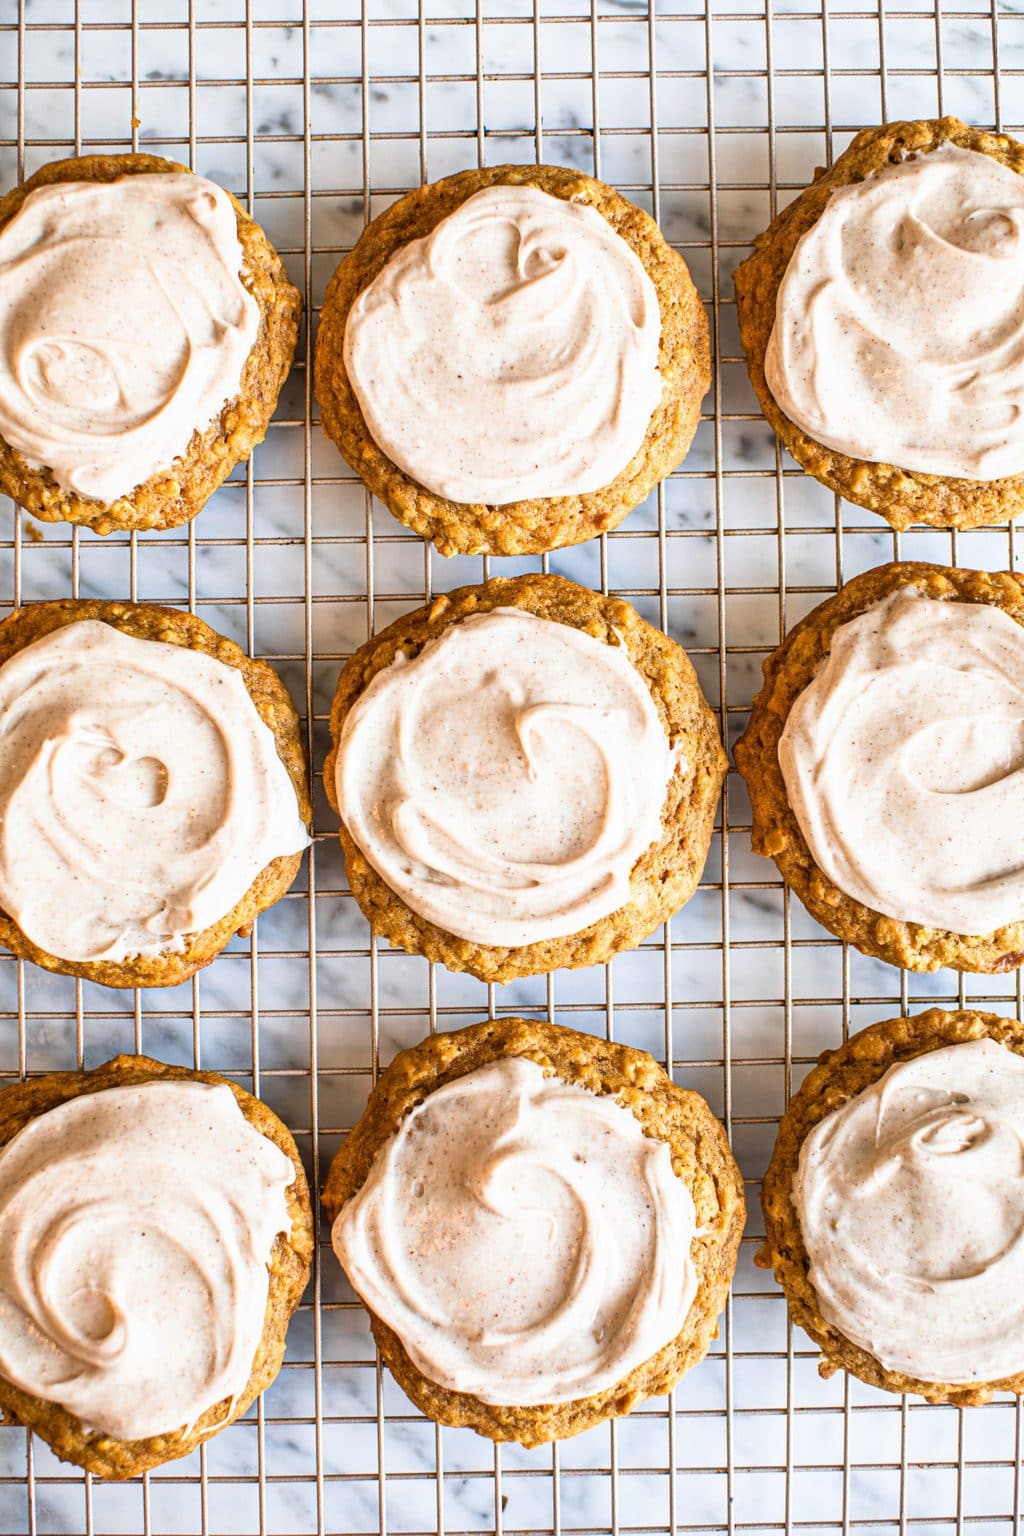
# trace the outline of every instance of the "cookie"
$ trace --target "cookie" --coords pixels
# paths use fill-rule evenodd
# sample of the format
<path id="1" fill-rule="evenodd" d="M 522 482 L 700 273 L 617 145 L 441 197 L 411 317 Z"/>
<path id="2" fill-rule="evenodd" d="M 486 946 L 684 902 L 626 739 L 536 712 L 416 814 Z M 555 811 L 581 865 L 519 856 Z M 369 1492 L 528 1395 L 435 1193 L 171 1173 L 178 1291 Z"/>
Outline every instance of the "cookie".
<path id="1" fill-rule="evenodd" d="M 911 970 L 930 971 L 945 967 L 978 972 L 1013 971 L 1024 962 L 1024 920 L 1010 922 L 989 933 L 963 933 L 883 914 L 839 888 L 815 860 L 791 804 L 779 759 L 779 745 L 794 706 L 828 660 L 836 630 L 905 589 L 942 602 L 990 605 L 1024 625 L 1024 595 L 1021 578 L 1013 573 L 992 573 L 897 561 L 857 576 L 803 619 L 764 664 L 764 685 L 753 703 L 749 723 L 734 750 L 736 764 L 746 783 L 752 806 L 752 844 L 755 852 L 773 858 L 783 878 L 820 924 L 864 953 Z M 924 745 L 912 760 L 916 769 L 927 770 L 935 749 Z"/>
<path id="2" fill-rule="evenodd" d="M 272 732 L 277 761 L 287 770 L 282 780 L 291 805 L 281 804 L 281 812 L 296 834 L 293 847 L 310 822 L 311 810 L 298 717 L 283 684 L 267 663 L 246 656 L 240 648 L 191 614 L 161 606 L 71 599 L 24 606 L 0 623 L 0 670 L 29 646 L 72 625 L 98 623 L 110 627 L 120 635 L 188 649 L 238 672 L 260 721 Z M 301 864 L 301 850 L 272 858 L 225 914 L 197 931 L 184 934 L 178 947 L 170 946 L 155 953 L 79 960 L 55 954 L 31 939 L 8 912 L 0 909 L 0 942 L 17 955 L 47 969 L 118 987 L 175 987 L 213 960 L 236 933 L 248 933 L 256 916 L 279 899 L 291 885 Z M 80 855 L 87 858 L 90 875 L 101 869 L 101 847 L 89 851 L 89 839 L 100 834 L 90 813 L 70 834 Z M 145 786 L 115 779 L 102 781 L 99 790 L 121 800 L 126 813 Z M 98 749 L 107 752 L 114 772 L 119 767 L 116 743 L 103 740 Z M 214 883 L 221 874 L 219 853 L 201 878 Z M 45 856 L 27 870 L 29 877 L 42 879 L 48 865 Z M 149 804 L 157 805 L 167 786 L 165 769 L 163 785 L 155 784 Z M 160 765 L 150 756 L 137 767 L 160 774 Z M 131 871 L 112 879 L 115 888 L 130 887 Z M 29 825 L 22 810 L 7 836 Z M 66 909 L 65 926 L 72 925 L 79 914 Z M 50 850 L 49 858 L 59 858 L 64 842 Z M 97 680 L 97 702 L 104 700 L 101 678 Z M 77 782 L 80 765 L 71 764 L 72 782 Z M 202 844 L 192 851 L 199 858 Z M 139 849 L 140 869 L 144 851 Z"/>
<path id="3" fill-rule="evenodd" d="M 263 230 L 227 192 L 237 223 L 237 237 L 244 259 L 240 282 L 258 308 L 258 326 L 236 390 L 211 421 L 194 426 L 176 451 L 173 461 L 150 472 L 132 489 L 105 500 L 58 482 L 49 466 L 32 463 L 0 436 L 0 490 L 40 521 L 77 523 L 103 535 L 116 531 L 158 530 L 176 527 L 192 519 L 236 465 L 248 458 L 254 446 L 263 440 L 294 355 L 302 301 Z M 112 183 L 135 176 L 188 175 L 186 166 L 147 154 L 85 156 L 46 164 L 23 185 L 0 199 L 0 233 L 18 213 L 31 193 L 66 183 Z M 162 401 L 130 402 L 142 418 L 159 416 Z M 101 402 L 108 380 L 97 379 L 86 393 Z M 90 261 L 98 261 L 94 241 L 81 280 L 92 281 Z M 117 304 L 130 304 L 132 279 L 129 274 Z M 60 358 L 60 366 L 94 368 L 96 364 Z M 82 426 L 82 454 L 87 454 L 90 428 Z"/>
<path id="4" fill-rule="evenodd" d="M 313 1224 L 306 1179 L 293 1138 L 277 1116 L 260 1100 L 215 1073 L 189 1071 L 140 1056 L 119 1056 L 88 1073 L 57 1073 L 15 1084 L 0 1093 L 0 1150 L 6 1149 L 20 1131 L 69 1101 L 115 1089 L 129 1089 L 139 1085 L 177 1083 L 223 1085 L 229 1089 L 246 1122 L 291 1161 L 294 1177 L 285 1194 L 291 1230 L 278 1232 L 268 1260 L 269 1284 L 262 1332 L 247 1383 L 237 1396 L 213 1405 L 188 1427 L 135 1440 L 120 1440 L 88 1426 L 58 1403 L 34 1396 L 0 1373 L 0 1405 L 7 1423 L 23 1425 L 44 1440 L 61 1460 L 73 1463 L 104 1479 L 125 1479 L 187 1454 L 244 1413 L 275 1378 L 283 1360 L 287 1327 L 305 1288 L 313 1252 Z M 115 1192 L 121 1198 L 110 1203 L 109 1217 L 121 1220 L 132 1190 Z M 104 1210 L 103 1189 L 95 1190 L 96 1214 Z M 58 1277 L 51 1300 L 57 1306 Z M 62 1229 L 58 1242 L 67 1242 L 67 1231 Z"/>
<path id="5" fill-rule="evenodd" d="M 817 441 L 784 413 L 772 394 L 765 376 L 766 356 L 775 323 L 777 297 L 799 241 L 818 223 L 833 193 L 914 156 L 926 156 L 946 145 L 988 156 L 1016 174 L 1024 174 L 1024 147 L 1009 136 L 971 127 L 955 117 L 933 120 L 897 122 L 861 131 L 830 169 L 818 172 L 814 183 L 787 206 L 754 244 L 754 253 L 736 269 L 735 282 L 739 327 L 752 385 L 765 416 L 783 445 L 801 467 L 843 498 L 879 514 L 898 531 L 918 523 L 941 528 L 970 528 L 1016 517 L 1024 506 L 1024 473 L 986 480 L 931 473 L 858 458 Z"/>
<path id="6" fill-rule="evenodd" d="M 677 1087 L 648 1054 L 543 1022 L 509 1018 L 431 1037 L 395 1058 L 379 1079 L 362 1118 L 333 1160 L 322 1197 L 332 1223 L 363 1187 L 377 1159 L 408 1116 L 431 1095 L 492 1064 L 517 1060 L 539 1065 L 549 1083 L 552 1077 L 598 1097 L 609 1096 L 639 1122 L 644 1136 L 669 1146 L 672 1172 L 691 1192 L 696 1226 L 689 1250 L 695 1273 L 695 1292 L 681 1331 L 611 1387 L 571 1401 L 528 1406 L 502 1405 L 437 1385 L 415 1365 L 398 1334 L 371 1311 L 373 1333 L 385 1363 L 418 1408 L 441 1424 L 466 1425 L 497 1441 L 517 1440 L 528 1447 L 575 1434 L 625 1412 L 647 1397 L 665 1392 L 707 1352 L 729 1289 L 745 1217 L 742 1182 L 721 1126 L 699 1095 Z M 541 1115 L 543 1124 L 565 1124 L 564 1118 Z M 515 1198 L 500 1209 L 511 1217 Z M 481 1127 L 488 1112 L 482 1103 Z"/>
<path id="7" fill-rule="evenodd" d="M 620 599 L 605 597 L 553 575 L 530 575 L 458 589 L 403 618 L 365 644 L 343 668 L 331 714 L 332 749 L 324 766 L 324 782 L 332 808 L 338 809 L 339 746 L 350 712 L 357 708 L 372 683 L 401 656 L 412 661 L 453 627 L 494 613 L 519 611 L 580 632 L 620 652 L 624 647 L 634 682 L 638 672 L 675 754 L 659 822 L 633 865 L 625 870 L 623 904 L 565 936 L 499 944 L 460 936 L 417 911 L 382 878 L 348 828 L 343 807 L 340 833 L 351 890 L 373 929 L 398 947 L 490 981 L 603 962 L 621 950 L 633 947 L 687 902 L 698 883 L 708 851 L 716 809 L 727 764 L 713 716 L 685 653 Z M 495 759 L 487 747 L 476 748 L 477 778 L 470 773 L 465 792 L 475 800 L 476 790 L 493 779 Z M 577 788 L 582 800 L 603 771 L 597 767 L 589 774 L 583 769 Z M 460 875 L 434 883 L 435 894 L 460 887 Z M 527 865 L 512 877 L 518 888 L 532 883 Z M 523 766 L 513 746 L 509 745 L 510 761 Z M 497 845 L 491 851 L 500 866 L 504 857 Z M 487 880 L 502 876 L 492 863 Z M 565 847 L 575 847 L 566 831 Z M 522 861 L 521 851 L 507 856 Z"/>
<path id="8" fill-rule="evenodd" d="M 491 553 L 505 555 L 535 553 L 572 545 L 614 528 L 683 458 L 696 431 L 702 399 L 711 383 L 707 317 L 683 260 L 671 250 L 648 215 L 607 186 L 581 173 L 557 166 L 506 166 L 466 171 L 421 188 L 396 202 L 368 226 L 351 254 L 344 259 L 327 286 L 317 339 L 315 389 L 325 432 L 368 487 L 402 523 L 431 541 L 442 555 Z M 494 187 L 532 188 L 598 213 L 636 254 L 655 290 L 662 317 L 658 366 L 664 386 L 640 447 L 608 483 L 588 492 L 555 496 L 534 495 L 499 505 L 455 500 L 427 489 L 388 457 L 371 435 L 346 369 L 344 353 L 346 326 L 356 300 L 401 250 L 427 236 L 474 195 Z M 522 465 L 530 463 L 530 443 L 522 443 Z"/>
<path id="9" fill-rule="evenodd" d="M 1017 1021 L 974 1011 L 947 1012 L 936 1007 L 910 1018 L 897 1018 L 877 1023 L 855 1034 L 839 1048 L 824 1053 L 790 1101 L 762 1185 L 761 1198 L 765 1221 L 765 1241 L 755 1260 L 760 1267 L 772 1270 L 788 1301 L 794 1319 L 822 1351 L 819 1372 L 825 1379 L 842 1369 L 870 1385 L 895 1393 L 914 1393 L 932 1402 L 966 1406 L 987 1402 L 995 1391 L 1024 1392 L 1024 1373 L 1000 1379 L 958 1382 L 925 1379 L 885 1365 L 870 1350 L 855 1342 L 822 1315 L 821 1303 L 810 1277 L 811 1264 L 794 1198 L 794 1184 L 805 1143 L 822 1121 L 874 1087 L 891 1070 L 946 1047 L 991 1040 L 1020 1057 L 1024 1052 L 1024 1032 Z M 956 1322 L 951 1322 L 946 1337 L 933 1336 L 935 1353 L 955 1342 Z M 952 1142 L 946 1137 L 947 1154 L 953 1154 Z M 881 1281 L 892 1282 L 892 1274 L 881 1274 Z M 974 1132 L 966 1131 L 967 1147 Z M 947 1248 L 947 1258 L 959 1258 Z M 914 1306 L 912 1290 L 907 1305 Z M 957 1202 L 950 1200 L 950 1215 Z"/>

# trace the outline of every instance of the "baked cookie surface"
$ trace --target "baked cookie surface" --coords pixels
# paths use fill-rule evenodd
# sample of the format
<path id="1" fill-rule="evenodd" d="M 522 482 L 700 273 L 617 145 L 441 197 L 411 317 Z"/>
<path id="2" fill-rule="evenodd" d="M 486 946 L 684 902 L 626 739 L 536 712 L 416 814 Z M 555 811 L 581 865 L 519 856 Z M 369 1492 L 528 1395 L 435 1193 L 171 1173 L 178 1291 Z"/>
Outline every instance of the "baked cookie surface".
<path id="1" fill-rule="evenodd" d="M 953 116 L 934 120 L 896 122 L 861 131 L 831 168 L 818 174 L 814 182 L 754 242 L 754 253 L 738 267 L 734 275 L 739 326 L 750 378 L 763 413 L 784 446 L 802 468 L 847 500 L 876 512 L 900 531 L 916 523 L 945 528 L 968 528 L 1016 517 L 1024 507 L 1024 474 L 984 481 L 929 474 L 857 459 L 818 443 L 786 416 L 775 400 L 765 379 L 765 355 L 775 322 L 777 295 L 798 242 L 819 219 L 833 191 L 859 181 L 914 154 L 925 154 L 946 143 L 989 156 L 1018 174 L 1024 174 L 1024 146 L 1008 136 L 971 127 Z"/>
<path id="2" fill-rule="evenodd" d="M 29 1122 L 73 1098 L 111 1088 L 128 1087 L 154 1081 L 192 1081 L 229 1086 L 247 1123 L 278 1147 L 292 1162 L 296 1176 L 286 1195 L 292 1231 L 277 1236 L 269 1261 L 270 1281 L 263 1334 L 246 1388 L 236 1400 L 216 1405 L 187 1429 L 136 1441 L 120 1441 L 88 1428 L 58 1404 L 34 1397 L 0 1376 L 0 1403 L 6 1423 L 23 1425 L 41 1437 L 59 1457 L 107 1479 L 125 1479 L 187 1454 L 245 1412 L 254 1399 L 274 1381 L 283 1360 L 287 1327 L 305 1288 L 313 1252 L 313 1221 L 305 1174 L 292 1135 L 268 1106 L 229 1080 L 214 1073 L 190 1071 L 141 1056 L 121 1055 L 87 1073 L 56 1073 L 13 1085 L 0 1092 L 0 1148 L 12 1140 Z"/>
<path id="3" fill-rule="evenodd" d="M 286 688 L 266 661 L 249 658 L 239 647 L 194 616 L 179 610 L 153 605 L 69 599 L 30 605 L 16 610 L 0 623 L 0 666 L 25 647 L 63 627 L 84 620 L 98 620 L 136 639 L 159 641 L 201 652 L 240 672 L 249 695 L 263 723 L 272 731 L 280 760 L 284 764 L 295 793 L 299 814 L 308 829 L 311 813 L 305 758 L 297 715 Z M 303 856 L 299 853 L 276 858 L 266 866 L 236 906 L 212 927 L 188 936 L 182 953 L 167 952 L 155 957 L 138 956 L 123 962 L 70 960 L 49 954 L 33 943 L 6 912 L 0 909 L 0 942 L 15 954 L 49 970 L 77 976 L 112 987 L 175 986 L 212 961 L 236 933 L 247 933 L 257 915 L 278 900 L 292 886 Z"/>
<path id="4" fill-rule="evenodd" d="M 685 456 L 697 427 L 701 401 L 711 383 L 707 316 L 683 260 L 667 245 L 654 221 L 642 210 L 594 178 L 558 166 L 507 166 L 463 172 L 423 187 L 399 200 L 370 224 L 327 286 L 316 345 L 315 389 L 324 430 L 369 488 L 400 521 L 433 543 L 442 555 L 489 553 L 504 555 L 542 552 L 579 543 L 616 526 Z M 608 486 L 581 495 L 529 499 L 498 506 L 452 502 L 427 490 L 394 464 L 372 440 L 342 361 L 345 326 L 355 300 L 401 247 L 425 236 L 477 192 L 494 185 L 533 186 L 550 195 L 594 208 L 632 248 L 655 286 L 661 309 L 659 367 L 663 381 L 662 399 L 652 415 L 642 447 Z"/>
<path id="5" fill-rule="evenodd" d="M 875 1357 L 851 1341 L 822 1317 L 815 1291 L 808 1278 L 809 1260 L 791 1193 L 804 1141 L 820 1121 L 877 1082 L 892 1067 L 939 1048 L 990 1038 L 1020 1055 L 1024 1054 L 1024 1029 L 1017 1021 L 973 1011 L 950 1012 L 934 1008 L 910 1018 L 903 1017 L 877 1023 L 857 1033 L 836 1050 L 825 1052 L 788 1105 L 762 1186 L 761 1198 L 765 1220 L 765 1241 L 755 1260 L 760 1267 L 772 1270 L 785 1295 L 795 1320 L 821 1349 L 820 1374 L 827 1378 L 842 1368 L 866 1383 L 896 1393 L 915 1393 L 932 1402 L 969 1406 L 987 1402 L 997 1390 L 1024 1394 L 1024 1374 L 993 1382 L 964 1385 L 920 1380 L 885 1368 Z"/>
<path id="6" fill-rule="evenodd" d="M 361 1119 L 334 1159 L 323 1191 L 323 1203 L 331 1221 L 365 1182 L 377 1151 L 393 1135 L 408 1112 L 437 1088 L 499 1059 L 518 1056 L 532 1060 L 549 1073 L 598 1095 L 610 1094 L 639 1121 L 644 1133 L 671 1146 L 673 1169 L 691 1191 L 697 1215 L 697 1234 L 690 1251 L 698 1273 L 698 1289 L 683 1331 L 616 1386 L 594 1396 L 560 1404 L 525 1407 L 490 1405 L 468 1394 L 448 1390 L 427 1379 L 411 1361 L 397 1335 L 371 1312 L 371 1326 L 383 1359 L 401 1386 L 422 1411 L 443 1424 L 465 1425 L 497 1441 L 516 1440 L 527 1446 L 574 1435 L 608 1418 L 628 1413 L 640 1400 L 666 1391 L 705 1355 L 717 1332 L 717 1319 L 728 1294 L 745 1217 L 742 1182 L 723 1130 L 701 1096 L 675 1086 L 649 1054 L 544 1022 L 507 1018 L 432 1037 L 396 1057 L 379 1079 Z"/>
<path id="7" fill-rule="evenodd" d="M 207 427 L 197 430 L 172 464 L 108 505 L 59 486 L 47 468 L 32 468 L 18 452 L 0 438 L 0 490 L 41 521 L 79 523 L 102 535 L 121 530 L 160 530 L 178 526 L 192 519 L 231 471 L 263 439 L 293 359 L 303 301 L 262 229 L 227 192 L 235 212 L 238 238 L 245 259 L 241 280 L 259 307 L 260 321 L 257 338 L 245 364 L 237 393 Z M 16 215 L 31 191 L 62 182 L 110 182 L 139 174 L 188 173 L 188 168 L 166 159 L 146 154 L 91 155 L 51 162 L 0 200 L 0 230 Z"/>
<path id="8" fill-rule="evenodd" d="M 1024 625 L 1024 581 L 1014 573 L 989 573 L 910 562 L 897 562 L 873 569 L 855 578 L 796 625 L 764 664 L 764 684 L 753 702 L 749 724 L 733 750 L 736 764 L 746 783 L 752 806 L 752 844 L 755 852 L 773 859 L 784 879 L 819 923 L 863 952 L 894 965 L 927 972 L 946 966 L 965 971 L 996 972 L 1017 969 L 1024 961 L 1024 918 L 989 934 L 973 935 L 928 927 L 880 914 L 840 890 L 815 862 L 791 806 L 779 762 L 779 742 L 795 702 L 812 681 L 828 655 L 834 631 L 901 588 L 910 587 L 935 600 L 993 605 Z"/>
<path id="9" fill-rule="evenodd" d="M 415 913 L 377 874 L 342 822 L 339 829 L 350 887 L 370 926 L 398 947 L 489 981 L 503 981 L 556 969 L 601 963 L 620 950 L 632 948 L 690 899 L 702 873 L 727 764 L 713 716 L 685 652 L 620 599 L 604 597 L 563 578 L 547 574 L 495 579 L 481 586 L 457 589 L 401 619 L 364 645 L 343 668 L 331 713 L 332 748 L 324 765 L 324 781 L 331 807 L 338 809 L 335 775 L 339 739 L 347 715 L 374 677 L 402 654 L 410 660 L 453 623 L 500 607 L 517 607 L 542 618 L 574 627 L 606 643 L 623 643 L 633 665 L 647 684 L 668 737 L 682 743 L 682 756 L 669 783 L 658 840 L 636 861 L 630 880 L 631 902 L 575 934 L 510 948 L 490 947 L 457 937 Z"/>

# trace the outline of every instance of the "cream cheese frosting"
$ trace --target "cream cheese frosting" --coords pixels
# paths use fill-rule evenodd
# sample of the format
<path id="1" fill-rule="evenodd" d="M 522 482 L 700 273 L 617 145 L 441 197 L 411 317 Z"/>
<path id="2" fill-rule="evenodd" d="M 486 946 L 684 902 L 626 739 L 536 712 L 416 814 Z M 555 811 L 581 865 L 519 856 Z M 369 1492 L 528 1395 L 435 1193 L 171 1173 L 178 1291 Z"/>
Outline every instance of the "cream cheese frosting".
<path id="1" fill-rule="evenodd" d="M 374 869 L 414 912 L 456 935 L 480 944 L 517 946 L 576 933 L 630 901 L 630 874 L 638 857 L 659 837 L 667 787 L 680 756 L 668 739 L 649 690 L 623 645 L 608 645 L 579 630 L 510 606 L 471 616 L 447 628 L 412 661 L 401 655 L 374 677 L 345 718 L 336 756 L 336 792 L 342 821 Z"/>
<path id="2" fill-rule="evenodd" d="M 246 1121 L 229 1087 L 178 1079 L 82 1093 L 29 1122 L 0 1152 L 0 1371 L 24 1391 L 65 1408 L 90 1429 L 128 1441 L 189 1428 L 209 1409 L 244 1392 L 262 1335 L 269 1289 L 269 1262 L 275 1237 L 292 1229 L 285 1192 L 296 1176 L 290 1158 Z"/>
<path id="3" fill-rule="evenodd" d="M 987 481 L 1024 472 L 1024 178 L 986 154 L 946 144 L 833 191 L 819 219 L 797 244 L 777 293 L 776 316 L 764 363 L 768 388 L 785 414 L 815 440 L 854 458 L 937 475 Z"/>
<path id="4" fill-rule="evenodd" d="M 636 1118 L 609 1096 L 599 1096 L 548 1075 L 533 1061 L 512 1056 L 473 1071 L 429 1093 L 380 1149 L 364 1185 L 337 1215 L 331 1236 L 335 1252 L 364 1303 L 397 1333 L 414 1364 L 432 1382 L 492 1404 L 521 1406 L 572 1401 L 615 1386 L 683 1329 L 698 1284 L 689 1249 L 697 1227 L 692 1195 L 673 1170 L 669 1145 L 646 1136 Z"/>
<path id="5" fill-rule="evenodd" d="M 129 636 L 98 620 L 67 624 L 19 651 L 0 668 L 0 904 L 32 942 L 55 956 L 74 961 L 113 961 L 183 950 L 186 936 L 210 926 L 231 911 L 261 871 L 275 858 L 301 851 L 308 842 L 291 779 L 237 669 L 186 647 Z"/>
<path id="6" fill-rule="evenodd" d="M 824 1319 L 890 1369 L 923 1381 L 956 1384 L 997 1381 L 1024 1371 L 1024 1059 L 988 1038 L 934 1050 L 892 1067 L 879 1081 L 819 1122 L 803 1144 L 792 1193 L 810 1263 L 809 1275 Z"/>
<path id="7" fill-rule="evenodd" d="M 371 435 L 390 460 L 430 491 L 457 502 L 502 505 L 529 498 L 568 496 L 596 491 L 615 479 L 640 448 L 663 389 L 658 366 L 661 323 L 657 291 L 633 249 L 596 210 L 528 186 L 496 185 L 473 194 L 426 237 L 406 243 L 352 304 L 344 336 L 344 366 Z"/>
<path id="8" fill-rule="evenodd" d="M 834 632 L 828 659 L 791 708 L 777 751 L 788 799 L 815 861 L 837 888 L 873 910 L 895 918 L 961 934 L 986 934 L 1024 918 L 1024 831 L 1019 812 L 1024 786 L 1024 629 L 994 605 L 934 600 L 911 588 L 901 588 Z"/>
<path id="9" fill-rule="evenodd" d="M 34 467 L 48 467 L 60 487 L 108 504 L 132 491 L 185 452 L 195 431 L 204 431 L 238 392 L 243 368 L 256 339 L 260 321 L 258 306 L 241 281 L 243 260 L 234 207 L 222 187 L 189 173 L 132 174 L 110 182 L 60 182 L 34 189 L 0 233 L 0 435 Z"/>

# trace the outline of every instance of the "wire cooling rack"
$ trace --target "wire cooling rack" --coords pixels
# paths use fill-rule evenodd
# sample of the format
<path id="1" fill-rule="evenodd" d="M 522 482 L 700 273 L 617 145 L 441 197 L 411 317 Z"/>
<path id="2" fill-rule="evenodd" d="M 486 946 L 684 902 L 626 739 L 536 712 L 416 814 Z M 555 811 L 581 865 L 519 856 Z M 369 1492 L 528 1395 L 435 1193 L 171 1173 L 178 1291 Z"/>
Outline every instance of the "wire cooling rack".
<path id="1" fill-rule="evenodd" d="M 897 555 L 996 568 L 1019 563 L 1013 530 L 893 536 L 871 515 L 838 502 L 781 456 L 748 388 L 736 333 L 730 274 L 758 230 L 864 124 L 945 111 L 1017 131 L 1024 117 L 1022 8 L 964 2 L 944 11 L 880 0 L 721 0 L 486 0 L 342 0 L 0 0 L 0 182 L 5 187 L 59 154 L 140 147 L 178 158 L 234 189 L 264 225 L 310 300 L 299 361 L 266 442 L 185 531 L 105 539 L 0 513 L 0 600 L 7 604 L 76 594 L 186 605 L 280 669 L 302 713 L 315 771 L 324 760 L 327 711 L 341 661 L 367 634 L 432 593 L 488 574 L 546 567 L 627 597 L 688 648 L 730 741 L 741 727 L 765 655 L 794 621 L 853 573 Z M 508 1011 L 545 1015 L 649 1049 L 724 1116 L 748 1181 L 751 1219 L 720 1341 L 672 1395 L 574 1441 L 529 1452 L 435 1426 L 419 1416 L 377 1363 L 367 1325 L 321 1233 L 320 1265 L 290 1332 L 286 1367 L 256 1409 L 193 1456 L 128 1485 L 101 1484 L 62 1464 L 18 1428 L 0 1429 L 0 1535 L 30 1533 L 583 1532 L 1004 1530 L 1020 1524 L 1022 1415 L 1009 1400 L 963 1412 L 890 1397 L 839 1377 L 822 1383 L 808 1339 L 789 1324 L 782 1296 L 751 1263 L 761 1229 L 756 1189 L 787 1094 L 820 1050 L 870 1021 L 937 1001 L 1021 1011 L 1020 979 L 905 975 L 848 950 L 815 926 L 751 849 L 744 787 L 732 773 L 703 885 L 674 923 L 610 966 L 492 989 L 376 944 L 347 892 L 330 810 L 318 795 L 315 845 L 295 890 L 188 986 L 126 995 L 0 960 L 0 1075 L 93 1066 L 120 1049 L 225 1071 L 262 1094 L 295 1131 L 315 1187 L 383 1061 L 427 1033 Z M 689 459 L 616 533 L 545 561 L 442 560 L 371 502 L 318 429 L 304 359 L 324 283 L 367 219 L 408 188 L 466 166 L 541 158 L 595 171 L 652 212 L 688 262 L 711 311 L 716 380 Z"/>

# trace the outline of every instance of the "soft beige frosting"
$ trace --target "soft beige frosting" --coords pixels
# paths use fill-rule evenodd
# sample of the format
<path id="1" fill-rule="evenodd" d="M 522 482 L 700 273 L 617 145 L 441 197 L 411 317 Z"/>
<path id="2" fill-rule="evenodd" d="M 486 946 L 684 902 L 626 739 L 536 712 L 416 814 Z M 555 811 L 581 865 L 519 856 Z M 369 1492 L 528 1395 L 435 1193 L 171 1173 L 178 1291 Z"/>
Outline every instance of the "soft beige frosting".
<path id="1" fill-rule="evenodd" d="M 768 387 L 784 413 L 815 440 L 857 459 L 894 464 L 908 470 L 986 481 L 1024 471 L 1024 178 L 985 154 L 945 145 L 832 192 L 820 218 L 798 243 L 778 291 L 775 322 L 764 361 Z"/>
<path id="2" fill-rule="evenodd" d="M 792 1190 L 822 1317 L 885 1366 L 920 1380 L 955 1384 L 995 1381 L 1024 1370 L 1024 1060 L 993 1040 L 983 1039 L 933 1051 L 892 1067 L 878 1082 L 820 1121 L 804 1142 Z"/>
<path id="3" fill-rule="evenodd" d="M 779 760 L 789 801 L 816 863 L 840 890 L 874 910 L 897 919 L 964 934 L 985 934 L 1024 918 L 1024 827 L 1019 810 L 1024 789 L 1024 630 L 1008 614 L 991 605 L 936 600 L 904 587 L 833 633 L 828 661 L 792 706 L 779 746 Z"/>
<path id="4" fill-rule="evenodd" d="M 210 1407 L 240 1394 L 248 1382 L 263 1329 L 269 1286 L 268 1264 L 276 1235 L 292 1228 L 285 1192 L 296 1176 L 290 1158 L 246 1121 L 229 1087 L 184 1080 L 149 1083 L 82 1094 L 32 1120 L 0 1152 L 0 1372 L 31 1395 L 63 1406 L 86 1426 L 125 1441 L 188 1428 Z"/>
<path id="5" fill-rule="evenodd" d="M 240 280 L 243 258 L 233 205 L 224 190 L 200 176 L 170 173 L 130 175 L 111 182 L 65 182 L 35 189 L 0 233 L 0 435 L 33 465 L 48 467 L 61 487 L 110 504 L 183 455 L 195 431 L 206 429 L 238 391 L 242 370 L 259 332 L 259 308 Z"/>
<path id="6" fill-rule="evenodd" d="M 638 857 L 659 837 L 666 792 L 679 757 L 667 738 L 648 687 L 622 645 L 608 645 L 580 631 L 515 608 L 498 609 L 451 624 L 412 661 L 401 655 L 374 678 L 346 717 L 337 753 L 336 784 L 341 819 L 374 869 L 413 911 L 456 935 L 481 944 L 519 946 L 580 931 L 630 900 L 630 873 Z"/>
<path id="7" fill-rule="evenodd" d="M 696 1293 L 697 1279 L 690 1253 L 696 1221 L 692 1195 L 673 1170 L 669 1145 L 645 1136 L 635 1116 L 614 1101 L 545 1075 L 535 1061 L 506 1057 L 430 1092 L 379 1150 L 365 1184 L 334 1220 L 333 1249 L 363 1302 L 398 1334 L 412 1361 L 430 1381 L 494 1404 L 520 1406 L 570 1401 L 612 1387 L 680 1332 Z"/>
<path id="8" fill-rule="evenodd" d="M 346 321 L 344 363 L 371 436 L 391 460 L 428 490 L 457 502 L 502 505 L 522 499 L 575 495 L 598 490 L 618 476 L 641 446 L 662 390 L 658 364 L 661 325 L 657 291 L 631 247 L 595 209 L 525 186 L 498 185 L 475 193 L 425 237 L 405 244 L 358 297 Z"/>
<path id="9" fill-rule="evenodd" d="M 62 627 L 16 653 L 0 669 L 0 904 L 32 942 L 52 954 L 71 961 L 113 961 L 183 950 L 186 936 L 210 926 L 229 913 L 272 859 L 301 851 L 308 843 L 293 784 L 238 670 L 187 647 L 134 638 L 92 619 Z"/>

